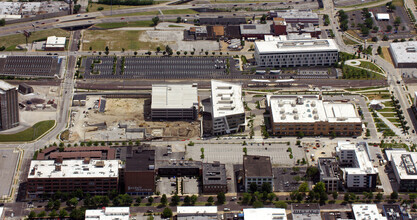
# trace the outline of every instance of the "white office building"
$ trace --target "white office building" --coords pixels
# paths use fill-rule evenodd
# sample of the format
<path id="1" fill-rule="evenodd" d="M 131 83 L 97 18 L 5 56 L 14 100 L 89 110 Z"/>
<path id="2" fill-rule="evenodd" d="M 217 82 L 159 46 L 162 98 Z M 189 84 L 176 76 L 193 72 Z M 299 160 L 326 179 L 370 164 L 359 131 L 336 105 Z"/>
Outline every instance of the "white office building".
<path id="1" fill-rule="evenodd" d="M 66 37 L 63 37 L 49 36 L 46 41 L 45 46 L 45 50 L 48 51 L 63 51 L 65 48 L 66 41 Z"/>
<path id="2" fill-rule="evenodd" d="M 255 42 L 255 52 L 254 56 L 258 66 L 263 67 L 288 67 L 311 66 L 328 66 L 333 64 L 338 61 L 338 56 L 339 48 L 333 39 L 311 39 L 295 40 L 289 39 L 284 36 L 277 37 L 266 37 L 264 41 Z"/>
<path id="3" fill-rule="evenodd" d="M 130 212 L 130 208 L 128 207 L 103 207 L 105 208 L 94 210 L 86 210 L 85 213 L 85 220 L 129 220 Z"/>
<path id="4" fill-rule="evenodd" d="M 395 67 L 400 68 L 417 68 L 417 42 L 413 41 L 409 41 L 405 42 L 400 42 L 390 43 L 389 51 L 391 55 Z"/>
<path id="5" fill-rule="evenodd" d="M 217 206 L 177 206 L 177 220 L 197 220 L 201 219 L 208 220 L 214 220 L 218 219 L 217 216 L 218 209 Z"/>
<path id="6" fill-rule="evenodd" d="M 387 158 L 391 165 L 395 175 L 397 183 L 399 184 L 399 189 L 402 191 L 416 192 L 417 188 L 417 152 L 408 152 L 404 149 L 394 149 L 392 150 L 387 150 L 385 151 Z"/>
<path id="7" fill-rule="evenodd" d="M 342 168 L 345 185 L 348 189 L 355 190 L 372 189 L 376 187 L 377 177 L 378 173 L 377 169 L 373 167 L 368 150 L 368 146 L 366 142 L 355 144 L 348 142 L 338 142 L 338 146 L 336 148 L 336 153 L 339 159 L 340 166 L 346 168 Z"/>
<path id="8" fill-rule="evenodd" d="M 243 104 L 242 95 L 242 88 L 240 84 L 229 83 L 215 80 L 211 80 L 211 93 L 212 115 L 213 130 L 212 131 L 213 135 L 220 135 L 233 133 L 239 131 L 240 128 L 244 129 L 245 125 L 245 112 Z"/>
<path id="9" fill-rule="evenodd" d="M 354 217 L 355 220 L 386 220 L 388 219 L 380 214 L 376 204 L 352 204 L 352 209 Z"/>

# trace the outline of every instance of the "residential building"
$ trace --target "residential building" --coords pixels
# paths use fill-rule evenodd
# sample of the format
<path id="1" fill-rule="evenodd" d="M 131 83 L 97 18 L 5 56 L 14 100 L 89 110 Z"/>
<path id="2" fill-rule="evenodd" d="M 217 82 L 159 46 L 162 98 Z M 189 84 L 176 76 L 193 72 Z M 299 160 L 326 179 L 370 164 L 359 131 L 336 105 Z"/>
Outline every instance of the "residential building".
<path id="1" fill-rule="evenodd" d="M 218 210 L 217 206 L 177 206 L 177 220 L 200 220 L 198 219 L 205 220 L 209 220 L 211 219 L 216 220 L 218 219 L 217 214 Z"/>
<path id="2" fill-rule="evenodd" d="M 362 123 L 354 104 L 341 102 L 327 102 L 322 100 L 321 96 L 315 95 L 267 95 L 267 108 L 269 109 L 271 116 L 271 120 L 272 134 L 280 136 L 294 136 L 298 135 L 315 136 L 329 135 L 344 136 L 360 136 L 362 132 Z"/>
<path id="3" fill-rule="evenodd" d="M 269 220 L 287 220 L 287 217 L 286 210 L 282 208 L 246 208 L 248 209 L 243 209 L 244 220 L 252 220 L 256 219 Z"/>
<path id="4" fill-rule="evenodd" d="M 391 151 L 387 150 L 386 154 L 394 172 L 396 180 L 399 185 L 399 191 L 407 191 L 412 192 L 417 190 L 417 152 L 410 152 L 395 150 Z"/>
<path id="5" fill-rule="evenodd" d="M 271 33 L 271 24 L 241 24 L 240 26 L 240 30 L 241 36 L 245 38 L 247 40 L 251 40 L 264 39 L 265 34 L 266 35 L 270 35 Z"/>
<path id="6" fill-rule="evenodd" d="M 103 207 L 102 209 L 90 210 L 86 210 L 85 213 L 85 220 L 129 220 L 130 218 L 130 207 Z"/>
<path id="7" fill-rule="evenodd" d="M 27 194 L 28 198 L 38 198 L 45 194 L 52 194 L 58 191 L 63 192 L 73 192 L 80 188 L 84 193 L 88 193 L 92 195 L 105 195 L 110 191 L 114 189 L 118 189 L 119 177 L 119 170 L 121 167 L 118 160 L 95 160 L 87 158 L 83 160 L 64 160 L 60 159 L 54 160 L 32 160 L 29 169 L 27 181 Z"/>
<path id="8" fill-rule="evenodd" d="M 151 149 L 145 149 L 141 146 L 139 147 L 129 148 L 130 152 L 127 153 L 125 166 L 124 173 L 124 182 L 125 192 L 130 195 L 152 195 L 155 191 L 155 150 Z"/>
<path id="9" fill-rule="evenodd" d="M 337 160 L 333 157 L 320 157 L 318 160 L 318 167 L 320 175 L 320 181 L 324 183 L 326 188 L 326 192 L 331 192 L 338 191 L 340 182 L 339 167 Z"/>
<path id="10" fill-rule="evenodd" d="M 355 220 L 370 220 L 368 219 L 377 220 L 387 220 L 386 217 L 382 216 L 382 214 L 380 214 L 376 204 L 352 204 L 352 209 Z"/>
<path id="11" fill-rule="evenodd" d="M 280 67 L 278 68 L 287 67 L 312 66 L 328 66 L 333 64 L 338 61 L 338 56 L 339 48 L 333 39 L 304 39 L 300 40 L 296 39 L 288 39 L 285 35 L 278 38 L 265 38 L 265 41 L 259 41 L 255 42 L 255 51 L 254 56 L 258 66 L 263 67 Z"/>
<path id="12" fill-rule="evenodd" d="M 390 43 L 389 51 L 390 53 L 395 67 L 400 68 L 417 68 L 417 42 L 413 41 L 405 41 L 407 42 L 402 42 Z"/>
<path id="13" fill-rule="evenodd" d="M 244 185 L 246 191 L 250 191 L 250 184 L 255 183 L 258 187 L 259 190 L 264 183 L 268 183 L 271 187 L 272 192 L 274 189 L 274 180 L 273 182 L 274 177 L 272 171 L 272 166 L 271 161 L 269 156 L 261 156 L 249 155 L 245 155 L 243 158 Z"/>
<path id="14" fill-rule="evenodd" d="M 245 110 L 243 105 L 242 94 L 242 89 L 241 85 L 237 84 L 224 82 L 215 80 L 211 80 L 211 95 L 212 111 L 213 135 L 220 135 L 233 133 L 245 128 Z"/>
<path id="15" fill-rule="evenodd" d="M 19 116 L 18 95 L 18 91 L 16 87 L 4 81 L 0 81 L 0 130 L 6 130 L 11 128 L 16 127 L 19 125 Z"/>
<path id="16" fill-rule="evenodd" d="M 66 37 L 63 37 L 49 36 L 46 41 L 44 49 L 46 50 L 44 51 L 64 51 L 65 49 L 66 41 Z"/>
<path id="17" fill-rule="evenodd" d="M 183 176 L 200 176 L 202 172 L 202 162 L 200 161 L 178 160 L 158 160 L 156 164 L 157 172 L 158 176 L 174 176 L 178 177 Z"/>
<path id="18" fill-rule="evenodd" d="M 33 87 L 25 83 L 21 83 L 20 85 L 19 83 L 18 91 L 23 94 L 27 94 L 32 93 L 34 92 Z"/>
<path id="19" fill-rule="evenodd" d="M 308 203 L 304 204 L 298 203 L 292 203 L 291 206 L 292 219 L 295 220 L 321 220 L 320 208 L 319 204 L 315 203 Z"/>
<path id="20" fill-rule="evenodd" d="M 198 97 L 197 84 L 153 84 L 152 87 L 152 95 L 151 112 L 151 116 L 153 120 L 158 119 L 178 119 L 182 120 L 186 119 L 193 120 L 197 117 L 198 103 Z"/>
<path id="21" fill-rule="evenodd" d="M 225 164 L 220 164 L 220 162 L 216 161 L 212 163 L 203 163 L 202 174 L 202 189 L 203 193 L 209 193 L 216 194 L 220 192 L 226 193 L 227 191 L 227 184 L 226 173 Z"/>
<path id="22" fill-rule="evenodd" d="M 377 177 L 378 175 L 378 170 L 374 168 L 369 156 L 368 144 L 365 142 L 361 142 L 357 144 L 352 143 L 348 142 L 344 142 L 340 141 L 336 148 L 336 153 L 339 159 L 339 163 L 342 168 L 343 174 L 344 183 L 346 187 L 350 190 L 370 190 L 376 188 Z"/>
<path id="23" fill-rule="evenodd" d="M 292 10 L 284 10 L 270 11 L 269 14 L 270 17 L 274 18 L 276 17 L 285 19 L 286 23 L 312 23 L 315 25 L 319 25 L 319 18 L 318 14 L 309 9 L 303 10 L 298 10 L 294 9 Z"/>

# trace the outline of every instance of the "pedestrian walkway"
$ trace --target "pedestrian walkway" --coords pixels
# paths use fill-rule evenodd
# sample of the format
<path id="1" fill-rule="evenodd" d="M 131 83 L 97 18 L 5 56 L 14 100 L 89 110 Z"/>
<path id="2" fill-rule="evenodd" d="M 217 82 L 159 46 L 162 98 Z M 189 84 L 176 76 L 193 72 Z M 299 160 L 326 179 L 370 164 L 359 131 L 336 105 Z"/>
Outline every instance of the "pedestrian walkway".
<path id="1" fill-rule="evenodd" d="M 397 136 L 404 137 L 404 135 L 400 129 L 393 124 L 380 113 L 378 112 L 376 112 L 379 118 L 394 132 Z"/>

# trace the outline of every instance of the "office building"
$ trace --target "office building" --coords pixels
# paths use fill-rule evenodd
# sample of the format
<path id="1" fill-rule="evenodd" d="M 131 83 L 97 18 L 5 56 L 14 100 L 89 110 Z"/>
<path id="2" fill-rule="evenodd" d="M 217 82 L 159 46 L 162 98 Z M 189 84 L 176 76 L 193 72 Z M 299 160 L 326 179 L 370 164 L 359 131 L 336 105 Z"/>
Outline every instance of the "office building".
<path id="1" fill-rule="evenodd" d="M 173 177 L 174 176 L 178 177 L 183 176 L 200 176 L 202 171 L 202 162 L 200 161 L 178 160 L 158 160 L 156 164 L 157 172 L 158 176 L 169 176 Z"/>
<path id="2" fill-rule="evenodd" d="M 329 157 L 322 157 L 318 159 L 318 167 L 320 175 L 320 181 L 324 183 L 326 188 L 326 192 L 331 192 L 338 191 L 340 182 L 339 167 L 338 163 L 336 159 L 337 158 Z"/>
<path id="3" fill-rule="evenodd" d="M 16 127 L 19 125 L 19 119 L 18 96 L 18 91 L 16 87 L 4 81 L 0 81 L 0 104 L 1 102 L 0 109 L 0 129 L 2 130 L 6 130 L 11 128 Z"/>
<path id="4" fill-rule="evenodd" d="M 209 193 L 216 194 L 220 192 L 226 193 L 227 191 L 227 184 L 226 173 L 225 164 L 220 164 L 220 162 L 216 161 L 212 163 L 205 163 L 203 164 L 202 173 L 202 185 L 203 185 L 202 189 L 203 193 Z"/>
<path id="5" fill-rule="evenodd" d="M 374 168 L 369 155 L 368 145 L 366 142 L 362 142 L 355 144 L 349 142 L 345 142 L 339 141 L 336 149 L 336 153 L 339 160 L 339 164 L 342 168 L 344 183 L 346 187 L 350 190 L 371 190 L 375 188 L 377 180 L 378 170 Z"/>
<path id="6" fill-rule="evenodd" d="M 308 203 L 304 204 L 298 203 L 292 204 L 291 205 L 292 220 L 321 220 L 320 208 L 319 204 L 315 203 Z"/>
<path id="7" fill-rule="evenodd" d="M 319 18 L 318 14 L 309 9 L 305 10 L 298 10 L 294 9 L 292 10 L 283 10 L 271 11 L 269 12 L 269 16 L 273 18 L 278 17 L 276 18 L 281 18 L 285 19 L 286 23 L 311 23 L 315 25 L 319 25 Z"/>
<path id="8" fill-rule="evenodd" d="M 296 40 L 288 39 L 285 35 L 278 38 L 266 38 L 265 41 L 259 41 L 255 42 L 255 51 L 254 56 L 258 66 L 263 67 L 280 67 L 278 68 L 287 67 L 314 66 L 328 66 L 333 64 L 338 61 L 338 56 L 339 48 L 333 39 L 316 39 Z"/>
<path id="9" fill-rule="evenodd" d="M 298 135 L 315 136 L 329 135 L 344 136 L 360 136 L 362 132 L 362 123 L 354 104 L 350 103 L 336 102 L 327 102 L 322 100 L 320 96 L 316 95 L 304 95 L 300 96 L 296 95 L 267 95 L 267 108 L 269 109 L 271 116 L 271 120 L 272 134 L 280 136 L 294 136 Z"/>
<path id="10" fill-rule="evenodd" d="M 395 67 L 400 68 L 417 68 L 417 42 L 413 41 L 409 41 L 405 42 L 402 42 L 390 43 L 389 51 L 390 53 Z"/>
<path id="11" fill-rule="evenodd" d="M 245 128 L 245 110 L 243 105 L 242 94 L 242 89 L 241 85 L 214 80 L 211 80 L 211 93 L 212 111 L 213 135 L 220 135 L 233 133 Z"/>
<path id="12" fill-rule="evenodd" d="M 44 51 L 64 51 L 65 49 L 66 41 L 66 37 L 63 37 L 49 36 L 46 41 L 44 49 L 46 50 Z"/>
<path id="13" fill-rule="evenodd" d="M 271 187 L 272 192 L 274 189 L 274 183 L 273 181 L 274 177 L 272 171 L 272 166 L 271 162 L 270 157 L 266 156 L 245 155 L 243 158 L 244 185 L 247 192 L 250 191 L 250 185 L 255 182 L 259 190 L 264 183 L 268 183 Z"/>
<path id="14" fill-rule="evenodd" d="M 412 192 L 417 190 L 417 152 L 413 152 L 399 151 L 398 150 L 392 151 L 387 150 L 386 154 L 394 172 L 396 180 L 399 185 L 399 191 L 410 191 Z"/>
<path id="15" fill-rule="evenodd" d="M 256 219 L 269 220 L 287 220 L 286 210 L 282 208 L 246 208 L 248 209 L 243 209 L 244 220 L 252 220 Z"/>
<path id="16" fill-rule="evenodd" d="M 205 220 L 212 220 L 210 219 L 217 220 L 217 215 L 218 210 L 217 206 L 177 206 L 177 220 L 200 220 L 198 219 Z"/>
<path id="17" fill-rule="evenodd" d="M 152 195 L 155 191 L 155 150 L 151 149 L 145 149 L 142 147 L 134 147 L 127 149 L 132 152 L 128 152 L 126 157 L 126 162 L 124 172 L 124 182 L 125 192 L 130 195 Z"/>
<path id="18" fill-rule="evenodd" d="M 30 166 L 27 181 L 27 194 L 28 198 L 38 198 L 45 194 L 52 194 L 58 191 L 71 193 L 80 188 L 84 193 L 88 193 L 91 195 L 105 195 L 110 191 L 114 189 L 118 189 L 120 164 L 118 160 L 94 160 L 87 158 L 83 160 L 65 160 L 59 159 L 55 160 L 32 160 Z"/>
<path id="19" fill-rule="evenodd" d="M 376 204 L 352 204 L 352 210 L 354 217 L 355 220 L 370 220 L 368 219 L 377 220 L 387 220 L 386 217 L 382 216 L 382 214 L 380 214 L 378 208 Z"/>
<path id="20" fill-rule="evenodd" d="M 86 210 L 85 213 L 85 220 L 129 220 L 130 218 L 130 208 L 128 207 L 103 207 L 102 209 L 90 210 Z"/>
<path id="21" fill-rule="evenodd" d="M 281 35 L 285 35 L 287 34 L 286 27 L 287 29 L 287 24 L 284 18 L 273 17 L 273 27 L 274 35 L 278 35 L 277 36 Z"/>
<path id="22" fill-rule="evenodd" d="M 157 85 L 153 84 L 152 87 L 152 95 L 151 112 L 151 116 L 153 120 L 158 119 L 186 119 L 193 120 L 197 117 L 198 103 L 198 97 L 197 84 L 175 84 L 169 85 L 165 84 L 161 85 Z"/>

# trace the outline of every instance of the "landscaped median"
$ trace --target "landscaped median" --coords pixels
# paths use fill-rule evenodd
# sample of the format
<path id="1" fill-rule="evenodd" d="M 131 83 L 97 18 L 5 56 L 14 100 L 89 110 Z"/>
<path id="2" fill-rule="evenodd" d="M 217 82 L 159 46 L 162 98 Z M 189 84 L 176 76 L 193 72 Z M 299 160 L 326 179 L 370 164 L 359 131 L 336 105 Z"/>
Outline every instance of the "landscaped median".
<path id="1" fill-rule="evenodd" d="M 13 134 L 0 134 L 0 142 L 26 142 L 35 140 L 43 135 L 48 131 L 55 126 L 55 120 L 44 120 L 46 121 L 41 121 L 32 126 L 32 127 L 20 132 Z"/>

